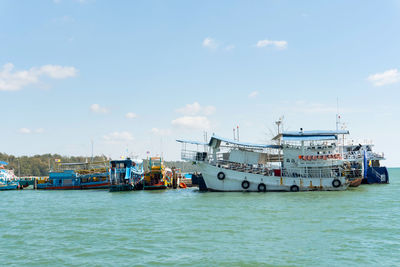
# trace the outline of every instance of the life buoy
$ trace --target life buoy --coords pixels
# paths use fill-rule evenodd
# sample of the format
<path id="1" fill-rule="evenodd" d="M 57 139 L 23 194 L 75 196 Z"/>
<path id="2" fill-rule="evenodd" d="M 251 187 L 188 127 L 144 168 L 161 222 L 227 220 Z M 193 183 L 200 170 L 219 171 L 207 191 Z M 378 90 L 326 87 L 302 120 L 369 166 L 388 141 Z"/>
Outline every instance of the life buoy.
<path id="1" fill-rule="evenodd" d="M 312 158 L 314 159 L 312 160 L 316 160 L 317 158 L 318 157 L 314 155 Z"/>
<path id="2" fill-rule="evenodd" d="M 319 154 L 318 159 L 322 159 L 323 158 L 321 154 L 320 156 Z"/>
<path id="3" fill-rule="evenodd" d="M 290 191 L 293 192 L 298 192 L 299 191 L 299 187 L 297 185 L 293 185 L 290 187 Z"/>
<path id="4" fill-rule="evenodd" d="M 248 189 L 250 185 L 250 183 L 246 180 L 244 180 L 241 185 L 243 189 Z"/>
<path id="5" fill-rule="evenodd" d="M 327 156 L 325 154 L 323 157 L 324 160 L 327 160 Z"/>
<path id="6" fill-rule="evenodd" d="M 332 155 L 328 155 L 328 158 L 331 159 L 332 157 Z"/>
<path id="7" fill-rule="evenodd" d="M 307 156 L 304 156 L 303 154 L 302 158 L 303 160 L 307 160 Z"/>
<path id="8" fill-rule="evenodd" d="M 340 187 L 341 185 L 341 181 L 337 179 L 334 179 L 332 182 L 332 186 L 336 188 Z"/>
<path id="9" fill-rule="evenodd" d="M 220 172 L 217 174 L 217 178 L 220 180 L 224 180 L 225 179 L 225 175 L 224 172 Z"/>
<path id="10" fill-rule="evenodd" d="M 308 156 L 307 159 L 310 160 L 313 158 L 310 156 Z"/>
<path id="11" fill-rule="evenodd" d="M 265 192 L 266 190 L 266 185 L 264 183 L 260 183 L 258 186 L 258 191 L 261 192 Z"/>

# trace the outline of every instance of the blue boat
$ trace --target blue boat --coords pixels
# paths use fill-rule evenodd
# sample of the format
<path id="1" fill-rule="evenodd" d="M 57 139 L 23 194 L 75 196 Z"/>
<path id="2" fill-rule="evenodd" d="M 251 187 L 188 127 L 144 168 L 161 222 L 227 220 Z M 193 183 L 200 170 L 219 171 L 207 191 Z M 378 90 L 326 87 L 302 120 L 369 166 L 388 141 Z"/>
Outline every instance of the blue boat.
<path id="1" fill-rule="evenodd" d="M 19 185 L 18 180 L 15 176 L 12 170 L 5 169 L 5 165 L 6 166 L 9 164 L 7 162 L 1 161 L 0 162 L 0 190 L 15 190 L 19 188 Z"/>
<path id="2" fill-rule="evenodd" d="M 109 174 L 108 169 L 108 160 L 103 162 L 81 163 L 62 163 L 58 165 L 56 169 L 49 172 L 49 178 L 43 181 L 39 181 L 37 185 L 37 189 L 56 190 L 66 190 L 97 189 L 105 189 L 109 188 L 109 183 L 108 178 Z"/>
<path id="3" fill-rule="evenodd" d="M 378 183 L 385 184 L 389 183 L 389 176 L 388 171 L 386 167 L 381 165 L 380 161 L 385 160 L 384 153 L 377 153 L 372 150 L 373 144 L 369 143 L 367 144 L 357 144 L 359 145 L 352 144 L 344 146 L 345 159 L 352 161 L 356 161 L 361 162 L 363 171 L 363 175 L 362 184 L 371 184 Z"/>
<path id="4" fill-rule="evenodd" d="M 109 188 L 110 192 L 120 191 L 124 191 L 139 190 L 143 189 L 143 182 L 144 176 L 143 161 L 134 161 L 129 158 L 123 160 L 112 160 L 110 163 L 110 169 L 109 178 L 110 186 Z"/>

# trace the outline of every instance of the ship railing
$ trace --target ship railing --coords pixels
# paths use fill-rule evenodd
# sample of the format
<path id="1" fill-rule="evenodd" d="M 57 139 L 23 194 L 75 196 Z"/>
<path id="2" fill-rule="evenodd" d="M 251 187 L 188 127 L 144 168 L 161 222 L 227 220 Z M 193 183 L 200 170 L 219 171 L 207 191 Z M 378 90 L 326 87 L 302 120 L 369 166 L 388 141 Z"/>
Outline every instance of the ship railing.
<path id="1" fill-rule="evenodd" d="M 181 152 L 181 158 L 182 160 L 195 161 L 209 161 L 210 159 L 210 157 L 207 152 L 192 151 L 188 150 L 185 150 Z"/>
<path id="2" fill-rule="evenodd" d="M 319 169 L 297 168 L 282 168 L 282 176 L 289 177 L 293 177 L 314 178 L 333 178 L 340 177 L 342 174 L 342 169 L 340 168 L 327 168 Z"/>
<path id="3" fill-rule="evenodd" d="M 259 164 L 251 164 L 234 162 L 226 160 L 219 160 L 215 162 L 210 159 L 209 162 L 210 165 L 218 167 L 218 168 L 222 168 L 240 172 L 244 172 L 248 173 L 259 174 L 267 176 L 274 176 L 273 169 L 271 166 L 266 166 Z"/>

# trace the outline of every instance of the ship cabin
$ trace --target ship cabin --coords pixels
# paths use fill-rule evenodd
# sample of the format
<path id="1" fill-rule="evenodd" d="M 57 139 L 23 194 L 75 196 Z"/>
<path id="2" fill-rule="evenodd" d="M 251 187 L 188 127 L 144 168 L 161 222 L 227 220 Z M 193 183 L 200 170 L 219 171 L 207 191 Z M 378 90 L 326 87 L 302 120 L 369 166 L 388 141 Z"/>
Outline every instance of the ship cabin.
<path id="1" fill-rule="evenodd" d="M 343 160 L 343 154 L 338 144 L 339 135 L 346 135 L 350 133 L 346 130 L 320 131 L 321 130 L 309 131 L 303 131 L 302 129 L 298 132 L 284 132 L 279 134 L 272 139 L 281 145 L 283 157 L 282 168 L 285 176 L 327 177 L 338 176 L 344 172 Z M 348 172 L 352 170 L 348 169 L 345 171 Z"/>
<path id="2" fill-rule="evenodd" d="M 142 189 L 143 184 L 142 184 L 144 176 L 143 163 L 142 161 L 134 161 L 129 158 L 122 160 L 112 160 L 110 163 L 110 172 L 109 176 L 110 182 L 110 191 L 126 191 Z"/>

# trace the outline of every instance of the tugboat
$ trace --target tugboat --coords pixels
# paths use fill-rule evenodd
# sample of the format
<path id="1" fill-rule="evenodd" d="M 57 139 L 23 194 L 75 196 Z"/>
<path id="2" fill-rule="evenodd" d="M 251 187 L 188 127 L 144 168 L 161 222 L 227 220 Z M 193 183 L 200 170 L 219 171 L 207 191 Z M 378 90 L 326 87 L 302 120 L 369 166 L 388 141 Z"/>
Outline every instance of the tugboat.
<path id="1" fill-rule="evenodd" d="M 298 132 L 286 132 L 280 133 L 272 139 L 276 144 L 269 145 L 265 144 L 252 144 L 220 137 L 213 135 L 208 144 L 194 141 L 176 140 L 183 144 L 182 159 L 192 161 L 197 164 L 209 191 L 244 191 L 255 192 L 278 191 L 337 191 L 347 189 L 349 182 L 347 181 L 342 159 L 337 148 L 338 134 L 349 134 L 347 130 L 325 131 L 304 131 L 302 129 Z M 202 151 L 185 149 L 188 144 L 204 147 Z"/>
<path id="2" fill-rule="evenodd" d="M 161 157 L 150 157 L 149 162 L 149 171 L 146 172 L 143 183 L 144 187 L 144 190 L 150 190 L 167 189 L 168 186 L 171 186 L 171 179 L 166 173 Z"/>
<path id="3" fill-rule="evenodd" d="M 1 161 L 0 162 L 0 191 L 3 190 L 15 190 L 19 188 L 19 184 L 12 170 L 5 169 L 5 165 L 6 166 L 9 164 L 7 162 Z"/>
<path id="4" fill-rule="evenodd" d="M 139 190 L 143 189 L 143 181 L 144 177 L 143 162 L 141 161 L 133 161 L 129 158 L 123 160 L 112 160 L 110 163 L 111 166 L 109 175 L 109 179 L 110 185 L 109 190 L 110 192 L 123 191 Z"/>
<path id="5" fill-rule="evenodd" d="M 61 163 L 56 166 L 56 170 L 49 171 L 49 178 L 43 181 L 39 181 L 37 185 L 37 189 L 56 190 L 63 190 L 68 189 L 72 190 L 91 189 L 105 189 L 109 188 L 107 161 L 102 162 L 82 163 Z"/>

